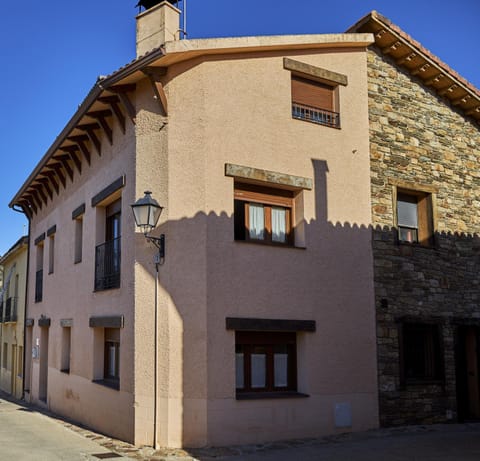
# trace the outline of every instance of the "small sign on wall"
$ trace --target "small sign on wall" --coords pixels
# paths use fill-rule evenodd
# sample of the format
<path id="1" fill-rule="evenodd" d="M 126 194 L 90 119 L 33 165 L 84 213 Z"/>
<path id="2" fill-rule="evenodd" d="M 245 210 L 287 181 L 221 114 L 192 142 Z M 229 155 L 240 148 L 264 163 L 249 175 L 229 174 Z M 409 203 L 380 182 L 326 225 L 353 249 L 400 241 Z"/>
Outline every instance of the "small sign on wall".
<path id="1" fill-rule="evenodd" d="M 39 346 L 37 345 L 32 348 L 32 358 L 34 359 L 38 359 L 39 357 Z"/>

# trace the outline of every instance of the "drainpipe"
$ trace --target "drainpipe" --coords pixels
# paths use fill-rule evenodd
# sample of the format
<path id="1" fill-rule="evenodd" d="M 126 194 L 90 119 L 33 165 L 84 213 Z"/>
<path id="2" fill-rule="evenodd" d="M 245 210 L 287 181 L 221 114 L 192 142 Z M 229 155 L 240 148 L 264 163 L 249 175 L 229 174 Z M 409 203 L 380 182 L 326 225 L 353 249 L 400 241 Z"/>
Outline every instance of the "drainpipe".
<path id="1" fill-rule="evenodd" d="M 22 208 L 20 209 L 15 208 L 16 205 L 14 205 L 10 208 L 19 213 L 24 214 L 28 221 L 28 229 L 27 238 L 28 242 L 27 247 L 27 258 L 26 277 L 25 284 L 24 307 L 24 319 L 23 342 L 23 353 L 22 376 L 22 391 L 21 400 L 25 400 L 25 396 L 26 358 L 26 322 L 27 318 L 26 313 L 26 309 L 28 298 L 28 289 L 30 258 L 30 240 L 31 222 L 30 217 L 26 214 Z"/>
<path id="2" fill-rule="evenodd" d="M 158 398 L 158 387 L 157 383 L 158 367 L 158 353 L 157 349 L 158 345 L 158 303 L 158 290 L 159 268 L 159 264 L 155 263 L 156 274 L 155 279 L 155 301 L 154 306 L 155 310 L 154 321 L 155 322 L 154 329 L 154 422 L 154 432 L 153 445 L 154 449 L 158 449 L 157 436 L 157 422 L 158 418 L 157 414 Z"/>

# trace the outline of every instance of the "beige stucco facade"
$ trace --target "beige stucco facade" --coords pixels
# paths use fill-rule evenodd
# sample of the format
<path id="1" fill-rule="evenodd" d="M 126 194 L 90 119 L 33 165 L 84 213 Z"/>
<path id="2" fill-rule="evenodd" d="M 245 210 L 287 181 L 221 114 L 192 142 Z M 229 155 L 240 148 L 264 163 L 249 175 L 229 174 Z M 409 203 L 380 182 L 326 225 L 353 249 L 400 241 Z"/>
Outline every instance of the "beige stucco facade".
<path id="1" fill-rule="evenodd" d="M 4 285 L 0 292 L 0 317 L 1 321 L 0 326 L 1 361 L 0 376 L 0 389 L 17 398 L 21 398 L 23 394 L 24 332 L 25 296 L 27 268 L 28 238 L 23 236 L 14 244 L 0 260 L 4 275 Z"/>
<path id="2" fill-rule="evenodd" d="M 100 123 L 95 130 L 101 153 L 90 133 L 82 148 L 63 162 L 61 156 L 85 131 L 85 125 L 99 119 L 91 113 L 105 108 L 105 100 L 87 100 L 43 159 L 12 203 L 30 215 L 30 260 L 26 342 L 34 352 L 28 355 L 27 399 L 100 431 L 140 445 L 185 446 L 222 445 L 311 436 L 373 428 L 378 424 L 373 273 L 371 236 L 366 48 L 371 41 L 369 33 L 344 35 L 271 37 L 182 41 L 166 43 L 164 52 L 142 73 L 134 66 L 130 73 L 121 70 L 109 94 L 119 94 L 129 84 L 128 103 L 119 106 L 126 120 L 124 134 L 119 116 L 107 118 L 113 139 Z M 235 386 L 235 328 L 228 327 L 227 319 L 269 320 L 275 330 L 283 319 L 296 337 L 296 390 L 288 395 L 264 395 L 256 399 L 240 399 Z M 295 195 L 293 211 L 294 244 L 281 247 L 234 240 L 234 182 L 240 178 L 225 171 L 245 171 L 257 185 L 279 187 L 268 177 L 284 178 L 280 186 Z M 285 58 L 347 77 L 348 83 L 337 89 L 337 109 L 341 117 L 341 129 L 292 119 L 291 70 L 285 67 Z M 96 247 L 105 243 L 107 216 L 121 198 L 121 261 L 119 287 L 95 289 Z M 130 206 L 149 189 L 164 209 L 154 235 L 166 235 L 166 257 L 159 269 L 157 304 L 155 300 L 155 249 L 136 229 Z M 108 336 L 119 332 L 119 378 L 113 384 L 103 378 L 115 346 L 107 346 Z M 51 182 L 44 201 L 35 185 L 38 177 L 50 178 L 52 170 L 60 193 Z M 154 358 L 155 308 L 157 312 L 157 365 Z M 41 300 L 34 283 L 43 269 Z M 294 330 L 295 322 L 307 322 L 315 328 Z M 309 187 L 288 184 L 288 178 L 296 177 Z M 108 80 L 94 91 L 109 91 Z"/>

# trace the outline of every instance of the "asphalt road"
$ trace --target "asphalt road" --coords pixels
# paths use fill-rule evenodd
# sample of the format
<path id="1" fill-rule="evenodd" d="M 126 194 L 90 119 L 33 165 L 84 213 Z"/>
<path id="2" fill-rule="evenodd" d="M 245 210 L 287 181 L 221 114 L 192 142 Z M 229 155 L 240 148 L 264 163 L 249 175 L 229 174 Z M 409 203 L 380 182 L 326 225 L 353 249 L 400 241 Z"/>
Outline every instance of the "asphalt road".
<path id="1" fill-rule="evenodd" d="M 105 459 L 187 461 L 374 461 L 480 461 L 480 423 L 419 426 L 374 430 L 361 433 L 352 433 L 314 439 L 245 446 L 188 450 L 155 450 L 146 448 L 137 448 L 50 417 L 30 406 L 0 397 L 0 461 L 47 461 L 64 460 L 68 461 Z"/>

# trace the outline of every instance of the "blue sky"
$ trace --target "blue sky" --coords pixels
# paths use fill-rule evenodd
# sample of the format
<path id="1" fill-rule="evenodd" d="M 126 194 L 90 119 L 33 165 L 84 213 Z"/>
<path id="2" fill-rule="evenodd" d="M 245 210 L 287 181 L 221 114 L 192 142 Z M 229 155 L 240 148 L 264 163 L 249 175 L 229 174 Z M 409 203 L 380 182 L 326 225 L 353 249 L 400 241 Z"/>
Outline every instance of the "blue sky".
<path id="1" fill-rule="evenodd" d="M 135 55 L 135 30 L 136 0 L 112 0 L 50 1 L 26 0 L 22 2 L 9 1 L 2 11 L 0 33 L 0 86 L 2 90 L 0 101 L 0 157 L 2 161 L 0 188 L 0 256 L 23 234 L 26 221 L 21 215 L 9 209 L 8 204 L 65 125 L 95 82 L 97 76 L 110 73 L 133 59 Z M 404 0 L 397 2 L 389 0 L 338 0 L 331 2 L 316 0 L 289 1 L 285 0 L 247 0 L 239 1 L 187 0 L 187 29 L 189 38 L 198 38 L 222 36 L 322 33 L 341 33 L 374 8 L 390 19 L 473 84 L 480 89 L 478 26 L 480 18 L 480 0 Z"/>

